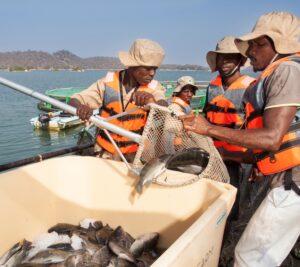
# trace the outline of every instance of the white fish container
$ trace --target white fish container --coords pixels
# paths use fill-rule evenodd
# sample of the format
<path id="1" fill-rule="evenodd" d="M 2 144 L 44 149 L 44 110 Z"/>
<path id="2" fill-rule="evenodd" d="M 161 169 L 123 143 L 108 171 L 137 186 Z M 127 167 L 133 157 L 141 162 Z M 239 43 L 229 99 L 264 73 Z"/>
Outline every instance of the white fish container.
<path id="1" fill-rule="evenodd" d="M 120 225 L 134 237 L 147 232 L 160 232 L 159 248 L 167 249 L 152 266 L 190 266 L 217 266 L 226 219 L 234 201 L 236 193 L 236 189 L 230 185 L 204 179 L 190 185 L 179 187 L 169 187 L 153 185 L 146 189 L 142 195 L 135 194 L 134 186 L 138 180 L 127 175 L 127 169 L 123 163 L 91 157 L 67 156 L 32 164 L 0 174 L 0 209 L 1 215 L 0 240 L 0 256 L 14 244 L 24 238 L 31 241 L 40 234 L 46 232 L 48 228 L 60 222 L 78 224 L 83 218 L 93 218 L 107 223 L 114 228 Z"/>

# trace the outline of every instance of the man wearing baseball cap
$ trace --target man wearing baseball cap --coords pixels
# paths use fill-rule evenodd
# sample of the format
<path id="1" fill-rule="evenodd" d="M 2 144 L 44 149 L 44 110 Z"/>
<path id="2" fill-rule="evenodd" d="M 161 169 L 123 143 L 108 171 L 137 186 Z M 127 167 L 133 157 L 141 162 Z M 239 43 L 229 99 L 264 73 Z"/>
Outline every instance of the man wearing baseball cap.
<path id="1" fill-rule="evenodd" d="M 164 51 L 158 43 L 147 39 L 136 39 L 128 52 L 119 52 L 119 59 L 126 69 L 120 71 L 108 72 L 105 78 L 100 79 L 84 91 L 74 95 L 70 100 L 69 104 L 77 108 L 77 113 L 81 120 L 88 120 L 92 114 L 92 110 L 100 108 L 100 116 L 107 118 L 135 108 L 138 106 L 143 106 L 151 103 L 155 103 L 166 106 L 167 102 L 164 95 L 164 91 L 159 82 L 153 79 L 157 69 L 163 61 L 165 55 Z M 141 108 L 119 118 L 113 120 L 110 122 L 127 130 L 141 134 L 145 125 L 147 117 L 146 111 Z M 137 144 L 126 138 L 111 132 L 111 136 L 122 152 L 128 161 L 132 161 L 138 148 Z M 120 159 L 116 150 L 104 132 L 100 129 L 96 140 L 101 149 L 100 155 L 114 159 Z"/>
<path id="2" fill-rule="evenodd" d="M 270 183 L 270 190 L 267 195 L 250 220 L 235 250 L 235 266 L 261 267 L 270 266 L 279 266 L 289 253 L 300 234 L 300 144 L 299 139 L 300 133 L 299 114 L 300 102 L 300 45 L 299 41 L 300 31 L 300 18 L 288 12 L 272 12 L 263 15 L 259 18 L 251 33 L 236 39 L 235 42 L 240 52 L 249 58 L 254 71 L 262 71 L 255 83 L 248 88 L 244 96 L 245 110 L 245 130 L 237 130 L 214 125 L 208 122 L 202 117 L 194 115 L 183 116 L 184 126 L 186 130 L 209 136 L 249 148 L 253 150 L 253 156 L 234 160 L 252 160 L 260 171 Z"/>
<path id="3" fill-rule="evenodd" d="M 212 72 L 218 72 L 218 74 L 210 83 L 207 88 L 206 95 L 206 102 L 203 111 L 208 121 L 212 124 L 237 129 L 241 128 L 244 120 L 244 116 L 242 100 L 246 89 L 254 80 L 251 76 L 240 74 L 240 67 L 244 65 L 247 59 L 247 58 L 240 53 L 234 42 L 234 37 L 230 36 L 226 36 L 219 41 L 216 47 L 216 49 L 207 53 L 207 62 Z M 214 139 L 214 144 L 222 155 L 230 177 L 230 183 L 235 186 L 238 190 L 237 196 L 229 217 L 229 221 L 238 219 L 239 211 L 239 205 L 240 185 L 242 178 L 241 176 L 245 174 L 245 170 L 240 163 L 231 160 L 227 160 L 225 156 L 245 152 L 247 149 L 243 147 L 234 145 L 225 141 Z"/>

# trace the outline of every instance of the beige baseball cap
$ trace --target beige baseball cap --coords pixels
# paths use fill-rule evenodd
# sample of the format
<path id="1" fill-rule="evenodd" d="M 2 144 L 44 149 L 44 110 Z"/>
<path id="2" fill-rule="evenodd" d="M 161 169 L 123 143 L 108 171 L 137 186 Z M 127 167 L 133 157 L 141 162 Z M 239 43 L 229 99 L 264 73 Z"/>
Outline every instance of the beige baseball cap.
<path id="1" fill-rule="evenodd" d="M 136 39 L 127 53 L 123 51 L 119 52 L 119 58 L 122 64 L 127 67 L 146 66 L 150 66 L 159 67 L 163 60 L 165 56 L 165 53 L 161 46 L 157 43 L 151 40 L 147 39 Z"/>
<path id="2" fill-rule="evenodd" d="M 229 54 L 241 54 L 239 50 L 237 48 L 234 41 L 235 39 L 236 38 L 231 36 L 227 36 L 223 38 L 217 43 L 216 49 L 213 51 L 209 51 L 206 56 L 207 62 L 212 72 L 216 71 L 216 58 L 218 53 Z M 247 58 L 243 56 L 243 60 L 241 64 L 242 67 L 245 63 L 247 59 Z"/>
<path id="3" fill-rule="evenodd" d="M 300 19 L 296 16 L 290 13 L 286 12 L 271 12 L 261 16 L 257 21 L 251 33 L 235 39 L 235 43 L 239 51 L 240 51 L 244 56 L 248 48 L 248 41 L 261 37 L 265 35 L 271 38 L 274 43 L 275 49 L 277 53 L 282 54 L 289 54 L 293 53 L 300 52 L 300 45 L 299 41 L 300 31 Z"/>
<path id="4" fill-rule="evenodd" d="M 195 85 L 195 81 L 193 77 L 189 76 L 183 76 L 181 77 L 177 80 L 177 85 L 175 89 L 174 88 L 173 93 L 179 93 L 182 89 L 184 86 L 189 85 L 193 86 L 196 91 L 199 88 Z"/>

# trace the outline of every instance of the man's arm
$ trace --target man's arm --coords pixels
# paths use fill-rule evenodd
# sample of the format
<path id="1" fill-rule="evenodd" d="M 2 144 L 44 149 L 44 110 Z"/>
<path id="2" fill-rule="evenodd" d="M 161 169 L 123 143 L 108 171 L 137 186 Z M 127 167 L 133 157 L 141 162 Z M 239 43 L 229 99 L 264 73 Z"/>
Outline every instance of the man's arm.
<path id="1" fill-rule="evenodd" d="M 70 98 L 69 105 L 74 106 L 77 110 L 77 114 L 81 120 L 88 120 L 92 114 L 94 109 L 101 107 L 105 88 L 104 83 L 104 79 L 101 79 L 96 82 L 90 86 L 90 87 L 83 91 L 74 95 L 74 96 Z"/>
<path id="2" fill-rule="evenodd" d="M 263 122 L 264 127 L 260 129 L 255 129 L 237 130 L 214 125 L 211 124 L 205 119 L 199 115 L 192 115 L 182 116 L 183 123 L 186 130 L 216 138 L 227 142 L 233 144 L 253 149 L 260 149 L 270 151 L 277 151 L 281 144 L 283 136 L 287 133 L 289 127 L 296 113 L 296 106 L 288 106 L 282 107 L 270 108 L 264 111 Z"/>

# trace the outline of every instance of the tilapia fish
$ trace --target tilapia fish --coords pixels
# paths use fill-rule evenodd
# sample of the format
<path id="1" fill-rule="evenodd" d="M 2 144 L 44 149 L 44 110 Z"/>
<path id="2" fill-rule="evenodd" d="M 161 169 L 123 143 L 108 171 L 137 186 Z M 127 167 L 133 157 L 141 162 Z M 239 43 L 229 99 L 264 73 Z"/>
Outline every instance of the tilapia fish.
<path id="1" fill-rule="evenodd" d="M 165 154 L 157 158 L 151 160 L 145 164 L 140 173 L 140 179 L 136 189 L 138 193 L 142 193 L 143 187 L 149 185 L 159 176 L 168 169 L 182 172 L 187 173 L 198 175 L 204 170 L 208 163 L 209 159 L 209 153 L 203 149 L 197 148 L 191 148 L 178 151 L 173 154 Z"/>
<path id="2" fill-rule="evenodd" d="M 180 171 L 183 172 L 198 175 L 205 169 L 208 163 L 209 159 L 209 153 L 204 150 L 200 148 L 188 148 L 190 149 L 186 149 L 179 151 L 175 153 L 167 160 L 166 164 L 166 168 L 170 170 Z"/>
<path id="3" fill-rule="evenodd" d="M 159 157 L 160 158 L 155 158 L 146 163 L 142 169 L 140 173 L 140 178 L 139 182 L 136 187 L 136 189 L 138 193 L 142 193 L 143 187 L 151 184 L 155 178 L 162 174 L 166 169 L 166 163 L 171 156 L 170 154 L 166 154 Z"/>
<path id="4" fill-rule="evenodd" d="M 120 226 L 113 229 L 108 224 L 104 225 L 101 221 L 97 221 L 90 219 L 85 219 L 84 222 L 77 226 L 69 224 L 60 223 L 50 228 L 48 232 L 39 236 L 32 242 L 24 240 L 16 244 L 2 256 L 0 258 L 0 267 L 101 267 L 105 266 L 116 267 L 149 267 L 159 256 L 156 251 L 156 245 L 159 237 L 158 233 L 148 233 L 140 236 L 135 239 Z M 59 235 L 56 231 L 60 232 Z"/>

